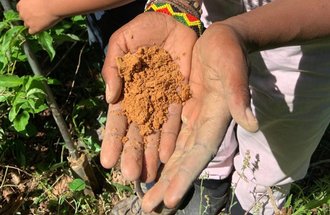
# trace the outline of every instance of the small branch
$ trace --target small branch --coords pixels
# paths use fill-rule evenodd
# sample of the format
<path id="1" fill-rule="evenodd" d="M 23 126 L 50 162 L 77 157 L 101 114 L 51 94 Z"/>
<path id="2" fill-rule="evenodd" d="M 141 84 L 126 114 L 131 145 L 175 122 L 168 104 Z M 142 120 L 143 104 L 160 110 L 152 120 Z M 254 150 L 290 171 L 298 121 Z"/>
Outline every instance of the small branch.
<path id="1" fill-rule="evenodd" d="M 321 164 L 328 163 L 330 163 L 330 159 L 324 159 L 326 160 L 322 160 L 312 163 L 312 165 L 311 163 L 309 167 L 312 168 Z"/>
<path id="2" fill-rule="evenodd" d="M 0 167 L 7 168 L 9 168 L 14 169 L 20 172 L 22 172 L 31 177 L 33 176 L 29 173 L 19 168 L 13 166 L 5 165 L 1 165 L 0 163 Z"/>
<path id="3" fill-rule="evenodd" d="M 59 61 L 55 64 L 55 66 L 48 71 L 46 75 L 48 77 L 50 74 L 51 73 L 58 67 L 67 56 L 73 48 L 77 43 L 78 42 L 74 42 L 66 51 L 62 56 Z"/>
<path id="4" fill-rule="evenodd" d="M 86 45 L 86 42 L 81 49 L 79 54 L 78 61 L 74 76 L 71 86 L 71 88 L 66 100 L 63 106 L 65 106 L 68 102 L 70 98 L 70 97 L 72 94 L 76 79 L 77 74 L 78 74 L 81 63 L 81 60 L 82 54 Z"/>
<path id="5" fill-rule="evenodd" d="M 247 211 L 246 209 L 246 213 L 245 211 L 244 215 L 248 215 L 249 213 L 257 203 L 258 202 L 262 199 L 260 198 L 262 198 L 267 195 L 267 192 L 264 192 L 254 203 L 254 205 L 253 203 Z"/>
<path id="6" fill-rule="evenodd" d="M 267 189 L 267 193 L 269 197 L 269 200 L 273 208 L 276 215 L 279 214 L 280 214 L 280 210 L 278 208 L 276 204 L 275 198 L 274 198 L 272 189 L 268 186 Z"/>
<path id="7" fill-rule="evenodd" d="M 64 120 L 54 96 L 50 88 L 47 84 L 47 83 L 43 82 L 44 87 L 47 95 L 47 102 L 52 112 L 53 117 L 58 127 L 63 138 L 67 148 L 69 151 L 70 155 L 77 159 L 78 155 L 67 126 L 65 121 Z M 39 65 L 34 54 L 33 54 L 27 41 L 23 44 L 23 47 L 24 51 L 27 56 L 30 65 L 35 75 L 38 75 L 43 76 Z"/>
<path id="8" fill-rule="evenodd" d="M 8 171 L 8 167 L 7 166 L 3 177 L 2 182 L 0 186 L 0 188 L 2 188 L 5 182 L 5 180 L 7 176 Z"/>

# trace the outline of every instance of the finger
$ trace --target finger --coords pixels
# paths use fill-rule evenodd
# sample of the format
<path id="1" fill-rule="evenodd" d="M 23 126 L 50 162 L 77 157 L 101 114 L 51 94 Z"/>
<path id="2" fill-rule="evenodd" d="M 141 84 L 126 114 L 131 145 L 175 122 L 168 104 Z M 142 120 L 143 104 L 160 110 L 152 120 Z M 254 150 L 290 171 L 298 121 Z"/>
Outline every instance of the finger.
<path id="1" fill-rule="evenodd" d="M 182 151 L 176 150 L 169 160 L 168 163 L 165 164 L 164 168 L 161 173 L 161 176 L 155 185 L 150 189 L 148 191 L 144 196 L 142 202 L 142 207 L 143 211 L 149 213 L 155 209 L 163 200 L 164 196 L 164 194 L 169 184 L 171 179 L 177 172 L 177 167 L 179 163 L 182 153 Z"/>
<path id="2" fill-rule="evenodd" d="M 147 193 L 143 197 L 141 206 L 143 211 L 148 214 L 152 212 L 163 200 L 163 195 L 165 192 L 168 186 L 169 181 L 163 178 L 162 178 L 150 189 L 149 189 Z"/>
<path id="3" fill-rule="evenodd" d="M 28 33 L 32 35 L 33 34 L 35 34 L 39 32 L 37 31 L 32 28 L 28 26 L 26 26 L 28 29 Z"/>
<path id="4" fill-rule="evenodd" d="M 228 107 L 232 116 L 237 123 L 244 128 L 250 132 L 254 132 L 258 130 L 258 122 L 252 111 L 250 107 L 250 92 L 248 86 L 248 81 L 247 72 L 243 72 L 239 71 L 236 75 L 231 71 L 232 73 L 226 76 L 223 80 L 223 88 L 226 96 Z M 244 67 L 239 69 L 244 70 Z"/>
<path id="5" fill-rule="evenodd" d="M 106 85 L 106 100 L 108 103 L 112 103 L 116 102 L 119 98 L 121 94 L 122 86 L 122 80 L 120 76 L 119 77 L 118 68 L 116 62 L 116 58 L 122 56 L 128 52 L 128 50 L 125 45 L 125 40 L 124 42 L 123 37 L 120 36 L 120 31 L 115 33 L 111 36 L 111 37 L 108 44 L 108 48 L 106 56 L 102 70 L 102 75 Z"/>
<path id="6" fill-rule="evenodd" d="M 198 131 L 194 131 L 189 137 L 187 141 L 184 155 L 181 157 L 181 161 L 177 168 L 176 174 L 172 177 L 170 182 L 166 190 L 164 197 L 164 204 L 169 208 L 174 208 L 180 203 L 193 182 L 200 175 L 203 170 L 214 156 L 216 154 L 219 144 L 213 144 L 209 142 L 210 139 L 214 139 L 214 137 L 210 138 L 203 136 L 203 138 L 198 138 Z"/>
<path id="7" fill-rule="evenodd" d="M 179 165 L 177 172 L 176 170 L 176 175 L 172 177 L 171 181 L 166 190 L 164 197 L 164 204 L 169 208 L 173 208 L 177 206 L 181 201 L 185 195 L 189 188 L 193 182 L 200 174 L 210 160 L 212 159 L 211 154 L 208 153 L 204 154 L 207 149 L 206 145 L 198 144 L 199 145 L 194 145 L 190 152 L 188 152 L 181 160 L 183 161 Z"/>
<path id="8" fill-rule="evenodd" d="M 136 124 L 132 123 L 129 127 L 127 134 L 127 140 L 128 141 L 124 142 L 124 147 L 123 152 L 121 158 L 121 170 L 123 175 L 127 180 L 132 181 L 139 179 L 141 174 L 142 169 L 143 157 L 143 140 L 139 132 L 139 130 Z"/>
<path id="9" fill-rule="evenodd" d="M 160 133 L 161 132 L 157 131 L 145 137 L 144 156 L 144 164 L 142 169 L 141 180 L 144 182 L 148 183 L 154 181 L 157 175 L 159 157 L 159 153 L 158 151 L 159 145 Z"/>
<path id="10" fill-rule="evenodd" d="M 176 175 L 172 178 L 164 197 L 164 202 L 167 207 L 175 207 L 181 200 L 191 185 L 191 184 L 200 174 L 217 152 L 221 142 L 227 130 L 227 127 L 231 119 L 226 103 L 224 102 L 224 98 L 215 99 L 212 94 L 209 94 L 204 97 L 202 107 L 195 124 L 194 129 L 189 136 L 185 144 L 185 152 Z"/>
<path id="11" fill-rule="evenodd" d="M 100 161 L 103 167 L 110 168 L 114 166 L 119 158 L 122 150 L 122 138 L 125 136 L 127 127 L 127 120 L 120 107 L 120 103 L 118 103 L 113 105 L 109 105 L 106 125 L 103 138 L 100 155 Z"/>
<path id="12" fill-rule="evenodd" d="M 16 5 L 16 9 L 19 14 L 20 11 L 20 3 L 19 1 Z"/>
<path id="13" fill-rule="evenodd" d="M 160 161 L 164 163 L 166 163 L 173 152 L 175 148 L 175 144 L 180 129 L 181 123 L 181 117 L 182 105 L 176 104 L 171 104 L 168 109 L 167 120 L 163 125 L 162 129 L 160 142 L 159 149 L 159 153 Z"/>
<path id="14" fill-rule="evenodd" d="M 182 26 L 182 28 L 174 28 L 167 38 L 164 45 L 164 49 L 168 51 L 171 55 L 172 58 L 177 62 L 180 67 L 180 70 L 185 79 L 186 82 L 187 80 L 188 82 L 191 69 L 190 70 L 191 66 L 192 50 L 194 45 L 197 39 L 197 36 L 195 32 L 190 28 L 180 23 L 175 23 Z M 179 45 L 172 45 L 174 44 L 181 44 Z M 176 22 L 174 19 L 172 21 Z"/>
<path id="15" fill-rule="evenodd" d="M 191 130 L 188 126 L 184 126 L 180 131 L 177 142 L 176 147 L 174 152 L 168 161 L 165 165 L 161 173 L 161 176 L 158 181 L 145 195 L 142 202 L 142 207 L 144 212 L 150 212 L 154 209 L 163 201 L 165 192 L 171 180 L 177 173 L 180 169 L 179 168 L 181 160 L 185 151 L 184 145 L 187 140 L 190 136 Z"/>

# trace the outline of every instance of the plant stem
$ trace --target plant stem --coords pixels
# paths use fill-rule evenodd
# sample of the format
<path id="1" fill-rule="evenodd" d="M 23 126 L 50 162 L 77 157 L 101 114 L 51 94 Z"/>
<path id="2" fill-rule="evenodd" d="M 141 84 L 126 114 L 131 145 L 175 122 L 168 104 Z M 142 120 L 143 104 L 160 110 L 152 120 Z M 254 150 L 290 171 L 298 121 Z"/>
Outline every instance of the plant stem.
<path id="1" fill-rule="evenodd" d="M 47 102 L 52 112 L 52 114 L 63 138 L 67 148 L 68 149 L 70 154 L 74 159 L 78 159 L 78 153 L 74 145 L 70 134 L 68 130 L 68 128 L 60 112 L 60 110 L 58 106 L 54 96 L 50 88 L 47 84 L 48 83 L 43 82 L 44 87 L 47 95 Z M 24 52 L 27 57 L 30 66 L 32 70 L 35 75 L 43 76 L 43 74 L 40 68 L 40 66 L 34 54 L 31 49 L 29 44 L 27 40 L 22 44 Z M 12 10 L 12 8 L 9 1 L 7 0 L 0 0 L 2 5 L 5 10 L 5 11 L 10 10 Z"/>
<path id="2" fill-rule="evenodd" d="M 68 149 L 71 156 L 76 159 L 78 156 L 78 154 L 76 150 L 66 124 L 61 113 L 54 96 L 49 86 L 44 82 L 43 84 L 45 88 L 47 96 L 47 101 L 50 108 L 52 112 L 52 114 L 57 125 L 63 138 L 67 148 Z M 39 65 L 35 58 L 35 55 L 33 54 L 27 41 L 23 43 L 23 47 L 24 51 L 27 56 L 28 61 L 35 75 L 43 76 Z"/>
<path id="3" fill-rule="evenodd" d="M 70 155 L 68 159 L 70 163 L 70 166 L 79 177 L 82 178 L 91 186 L 92 190 L 88 189 L 84 190 L 90 195 L 93 196 L 93 191 L 97 191 L 99 189 L 99 185 L 92 168 L 87 158 L 84 154 L 79 154 L 73 142 L 66 123 L 61 113 L 54 96 L 50 88 L 46 82 L 43 82 L 46 91 L 47 97 L 47 102 L 52 112 L 52 114 L 63 138 L 67 149 L 68 149 Z M 35 56 L 30 47 L 29 43 L 25 40 L 26 41 L 22 44 L 24 52 L 27 57 L 30 66 L 32 70 L 35 75 L 44 76 L 42 72 L 41 68 Z M 5 11 L 12 10 L 9 0 L 0 0 L 1 3 Z"/>

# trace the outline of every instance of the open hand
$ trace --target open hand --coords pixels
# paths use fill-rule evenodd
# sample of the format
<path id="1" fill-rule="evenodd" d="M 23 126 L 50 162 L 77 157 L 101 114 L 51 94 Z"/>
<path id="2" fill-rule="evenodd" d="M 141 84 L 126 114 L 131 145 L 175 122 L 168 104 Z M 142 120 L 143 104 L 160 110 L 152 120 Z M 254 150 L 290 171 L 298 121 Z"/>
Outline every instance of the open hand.
<path id="1" fill-rule="evenodd" d="M 199 38 L 194 47 L 192 62 L 192 69 L 189 81 L 192 93 L 192 97 L 183 108 L 182 118 L 183 124 L 179 135 L 174 153 L 166 164 L 158 181 L 146 194 L 143 199 L 142 207 L 145 212 L 150 212 L 163 201 L 167 207 L 174 208 L 181 200 L 193 182 L 216 154 L 219 147 L 225 134 L 232 117 L 242 126 L 249 131 L 254 131 L 258 129 L 258 124 L 249 107 L 249 96 L 247 66 L 244 53 L 237 35 L 227 27 L 220 24 L 214 24 L 205 31 L 201 38 Z"/>
<path id="2" fill-rule="evenodd" d="M 112 168 L 121 157 L 121 170 L 125 178 L 133 181 L 141 178 L 142 181 L 150 182 L 156 178 L 159 161 L 165 163 L 173 152 L 178 133 L 181 125 L 181 118 L 180 120 L 182 105 L 170 105 L 167 121 L 163 126 L 161 131 L 156 131 L 152 134 L 146 137 L 148 143 L 145 148 L 142 143 L 137 146 L 134 142 L 143 142 L 143 138 L 139 133 L 137 126 L 133 123 L 129 125 L 120 105 L 120 97 L 122 93 L 123 82 L 118 73 L 118 69 L 116 63 L 116 58 L 123 56 L 127 53 L 135 53 L 139 47 L 157 45 L 165 49 L 178 64 L 181 72 L 187 81 L 190 73 L 192 47 L 197 39 L 196 33 L 191 29 L 180 23 L 170 16 L 161 13 L 153 12 L 147 12 L 138 16 L 113 34 L 109 41 L 107 54 L 102 72 L 107 87 L 106 96 L 109 106 L 106 126 L 101 149 L 101 163 L 106 168 Z M 128 136 L 128 142 L 122 144 L 122 137 Z"/>

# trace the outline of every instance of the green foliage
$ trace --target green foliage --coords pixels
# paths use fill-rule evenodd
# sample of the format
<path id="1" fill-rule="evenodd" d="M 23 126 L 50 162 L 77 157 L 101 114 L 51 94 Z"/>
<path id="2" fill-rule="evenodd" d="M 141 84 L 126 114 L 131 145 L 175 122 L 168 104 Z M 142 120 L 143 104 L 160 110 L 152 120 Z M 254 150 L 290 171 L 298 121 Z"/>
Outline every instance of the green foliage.
<path id="1" fill-rule="evenodd" d="M 69 189 L 73 192 L 83 191 L 86 187 L 86 186 L 85 182 L 81 179 L 77 178 L 78 179 L 75 179 L 71 182 L 69 184 Z"/>
<path id="2" fill-rule="evenodd" d="M 302 188 L 298 183 L 294 183 L 292 188 L 291 193 L 288 197 L 284 207 L 286 211 L 290 211 L 292 215 L 311 215 L 315 214 L 320 215 L 325 215 L 330 214 L 330 179 L 328 175 L 323 178 L 319 179 L 315 181 L 313 186 Z"/>
<path id="3" fill-rule="evenodd" d="M 95 153 L 99 153 L 100 151 L 100 147 L 98 137 L 90 133 L 87 126 L 86 125 L 86 119 L 88 119 L 88 114 L 92 113 L 94 110 L 94 112 L 101 106 L 101 102 L 99 99 L 95 98 L 91 98 L 87 99 L 84 99 L 74 106 L 74 107 L 72 115 L 72 121 L 79 141 L 91 152 Z M 98 127 L 105 123 L 104 122 L 104 116 L 100 115 L 98 118 L 98 122 L 93 126 Z"/>
<path id="4" fill-rule="evenodd" d="M 46 81 L 46 78 L 39 76 L 25 76 L 19 77 L 15 75 L 0 75 L 0 102 L 6 103 L 9 107 L 8 120 L 12 122 L 14 127 L 16 131 L 21 132 L 25 131 L 27 126 L 29 122 L 30 116 L 40 112 L 48 108 L 46 101 L 46 97 L 47 95 L 44 88 L 44 81 Z"/>
<path id="5" fill-rule="evenodd" d="M 23 134 L 28 134 L 27 128 L 32 129 L 33 125 L 29 126 L 30 120 L 34 115 L 43 111 L 48 108 L 46 101 L 47 96 L 44 85 L 46 83 L 50 84 L 55 82 L 55 80 L 47 79 L 39 76 L 27 75 L 20 76 L 15 74 L 18 63 L 26 64 L 27 59 L 22 46 L 27 40 L 36 54 L 40 51 L 46 51 L 50 60 L 53 60 L 56 54 L 55 47 L 66 41 L 80 41 L 79 36 L 66 32 L 74 26 L 84 26 L 84 20 L 82 16 L 73 17 L 73 22 L 64 21 L 51 30 L 42 32 L 36 35 L 30 35 L 26 33 L 26 29 L 21 22 L 17 12 L 11 10 L 4 12 L 4 19 L 0 23 L 0 103 L 6 104 L 0 106 L 0 113 L 8 112 L 8 118 L 15 130 Z M 2 129 L 7 130 L 3 126 Z"/>

